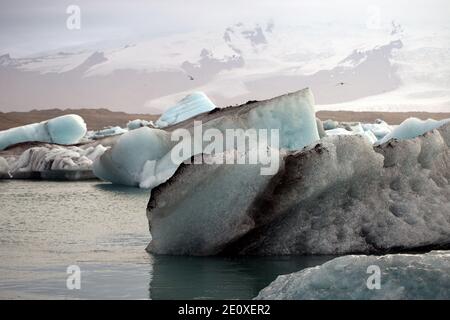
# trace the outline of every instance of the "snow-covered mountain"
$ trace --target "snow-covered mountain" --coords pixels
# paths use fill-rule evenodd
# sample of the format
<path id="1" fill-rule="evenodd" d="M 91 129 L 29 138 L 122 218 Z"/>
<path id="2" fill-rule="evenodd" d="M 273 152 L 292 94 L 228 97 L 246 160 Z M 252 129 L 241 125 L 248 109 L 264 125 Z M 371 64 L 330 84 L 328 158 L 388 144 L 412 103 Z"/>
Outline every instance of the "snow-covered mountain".
<path id="1" fill-rule="evenodd" d="M 278 27 L 276 23 L 270 21 L 259 24 L 237 23 L 228 27 L 199 32 L 180 33 L 123 44 L 117 47 L 83 48 L 53 52 L 18 58 L 5 54 L 0 57 L 0 110 L 5 111 L 29 110 L 35 108 L 69 107 L 76 108 L 104 107 L 128 112 L 159 113 L 190 92 L 200 90 L 210 96 L 216 105 L 224 106 L 242 103 L 248 100 L 263 99 L 307 87 L 312 88 L 319 108 L 328 109 L 400 111 L 420 110 L 425 111 L 450 111 L 450 48 L 444 38 L 415 32 L 408 33 L 399 24 L 393 23 L 391 28 L 384 30 L 357 30 L 346 36 L 341 30 L 328 25 L 321 28 Z"/>

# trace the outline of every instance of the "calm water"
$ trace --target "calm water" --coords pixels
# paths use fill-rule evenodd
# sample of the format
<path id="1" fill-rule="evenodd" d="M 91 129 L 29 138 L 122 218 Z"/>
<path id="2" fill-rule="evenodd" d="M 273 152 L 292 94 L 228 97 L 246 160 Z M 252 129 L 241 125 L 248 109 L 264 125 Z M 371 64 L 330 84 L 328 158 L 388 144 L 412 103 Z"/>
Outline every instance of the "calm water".
<path id="1" fill-rule="evenodd" d="M 303 268 L 320 264 L 332 257 L 265 257 L 213 258 L 154 256 L 144 251 L 151 238 L 145 213 L 150 192 L 132 188 L 118 187 L 97 181 L 79 182 L 12 181 L 0 180 L 0 298 L 7 299 L 28 298 L 71 298 L 94 299 L 106 298 L 141 299 L 248 299 L 253 297 L 280 274 L 297 271 Z M 67 290 L 66 285 L 67 274 L 66 270 L 69 265 L 78 265 L 81 270 L 81 290 Z"/>

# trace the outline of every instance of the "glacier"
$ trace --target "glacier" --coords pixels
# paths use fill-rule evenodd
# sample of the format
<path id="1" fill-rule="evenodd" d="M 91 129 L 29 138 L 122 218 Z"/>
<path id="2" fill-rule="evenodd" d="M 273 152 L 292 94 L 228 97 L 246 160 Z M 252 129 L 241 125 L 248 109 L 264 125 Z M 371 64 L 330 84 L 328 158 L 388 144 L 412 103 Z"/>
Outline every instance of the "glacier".
<path id="1" fill-rule="evenodd" d="M 34 141 L 67 145 L 78 143 L 85 135 L 87 130 L 84 120 L 79 116 L 74 114 L 70 114 L 54 118 L 43 122 L 31 124 L 6 130 L 0 132 L 0 150 L 3 150 L 9 146 L 20 143 L 27 142 L 34 142 Z"/>
<path id="2" fill-rule="evenodd" d="M 167 109 L 156 122 L 155 126 L 159 128 L 163 128 L 172 125 L 176 124 L 185 120 L 196 116 L 202 113 L 208 112 L 213 110 L 217 108 L 209 98 L 202 92 L 195 92 L 188 95 L 178 102 L 173 106 Z"/>
<path id="3" fill-rule="evenodd" d="M 276 280 L 260 291 L 255 300 L 309 300 L 316 299 L 361 300 L 446 299 L 450 299 L 450 251 L 433 251 L 425 254 L 392 254 L 380 256 L 353 255 L 336 258 L 319 266 L 305 269 L 299 272 L 278 276 Z M 367 285 L 368 279 L 371 273 L 369 272 L 374 265 L 380 269 L 380 284 L 379 289 L 374 288 L 370 290 Z"/>
<path id="4" fill-rule="evenodd" d="M 431 119 L 426 120 L 422 120 L 415 118 L 409 118 L 404 120 L 400 125 L 380 139 L 378 143 L 381 144 L 386 142 L 392 139 L 410 139 L 421 135 L 428 131 L 432 130 L 441 126 L 446 123 L 450 122 L 450 119 L 445 119 L 438 121 Z"/>
<path id="5" fill-rule="evenodd" d="M 200 153 L 211 142 L 203 141 L 202 137 L 195 137 L 196 126 L 194 121 L 200 121 L 203 132 L 213 128 L 224 135 L 227 129 L 279 129 L 279 148 L 292 150 L 302 148 L 312 142 L 320 139 L 314 109 L 314 98 L 309 88 L 299 91 L 263 101 L 247 103 L 241 106 L 218 109 L 210 113 L 205 113 L 168 127 L 163 130 L 145 127 L 130 131 L 122 135 L 114 145 L 94 162 L 94 174 L 101 179 L 115 183 L 144 188 L 152 188 L 167 180 L 174 173 L 181 162 L 174 162 L 171 158 L 172 148 L 176 145 L 176 141 L 171 141 L 171 135 L 179 129 L 185 129 L 197 140 L 193 143 L 201 143 Z M 183 160 L 189 159 L 197 153 L 189 153 Z M 227 146 L 223 146 L 225 151 Z"/>
<path id="6" fill-rule="evenodd" d="M 183 164 L 167 182 L 153 189 L 148 203 L 147 212 L 152 240 L 148 247 L 149 252 L 164 254 L 202 255 L 229 254 L 269 255 L 314 254 L 380 253 L 429 247 L 450 247 L 450 122 L 439 127 L 413 139 L 393 140 L 374 146 L 365 138 L 358 135 L 343 135 L 329 136 L 299 149 L 286 150 L 280 154 L 280 169 L 276 175 L 269 177 L 260 176 L 257 167 L 234 165 Z"/>

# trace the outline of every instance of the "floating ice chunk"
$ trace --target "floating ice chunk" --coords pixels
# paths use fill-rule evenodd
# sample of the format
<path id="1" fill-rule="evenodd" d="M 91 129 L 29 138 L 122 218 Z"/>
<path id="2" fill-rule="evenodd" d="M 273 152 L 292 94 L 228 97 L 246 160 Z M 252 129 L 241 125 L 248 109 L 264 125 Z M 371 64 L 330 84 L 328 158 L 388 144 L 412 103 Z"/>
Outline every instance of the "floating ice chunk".
<path id="1" fill-rule="evenodd" d="M 144 127 L 138 129 L 130 131 L 122 135 L 112 147 L 99 158 L 95 161 L 93 169 L 96 176 L 104 180 L 118 184 L 122 184 L 132 186 L 138 186 L 147 176 L 144 174 L 149 174 L 149 167 L 153 160 L 156 167 L 156 161 L 163 158 L 171 149 L 174 143 L 170 139 L 170 133 L 159 129 L 155 129 Z"/>
<path id="2" fill-rule="evenodd" d="M 118 126 L 114 126 L 112 127 L 106 128 L 96 131 L 92 131 L 88 132 L 87 137 L 89 139 L 100 139 L 105 137 L 117 135 L 122 134 L 128 132 L 127 130 L 122 128 Z"/>
<path id="3" fill-rule="evenodd" d="M 339 122 L 329 119 L 323 122 L 323 126 L 324 130 L 329 130 L 336 129 L 338 126 L 339 124 L 337 123 Z"/>
<path id="4" fill-rule="evenodd" d="M 58 144 L 68 145 L 77 143 L 86 133 L 86 125 L 84 121 L 80 116 L 76 115 L 65 115 L 47 121 L 46 124 L 47 129 L 51 138 L 51 142 Z"/>
<path id="5" fill-rule="evenodd" d="M 362 124 L 363 129 L 366 131 L 370 131 L 375 135 L 377 139 L 381 139 L 385 136 L 392 132 L 392 128 L 387 123 L 382 120 L 377 119 L 379 120 L 376 120 L 376 123 L 370 124 L 372 123 L 366 123 Z"/>
<path id="6" fill-rule="evenodd" d="M 349 126 L 350 131 L 343 128 L 337 128 L 329 130 L 325 130 L 326 135 L 330 136 L 341 135 L 359 135 L 364 137 L 372 144 L 374 144 L 377 140 L 377 139 L 373 133 L 369 131 L 364 131 L 363 126 L 362 128 L 361 124 L 355 124 L 357 125 Z"/>
<path id="7" fill-rule="evenodd" d="M 0 151 L 11 145 L 24 142 L 35 141 L 60 144 L 68 145 L 78 143 L 82 137 L 83 138 L 86 133 L 86 125 L 84 121 L 80 116 L 71 114 L 62 116 L 42 122 L 27 125 L 6 130 L 0 132 Z"/>
<path id="8" fill-rule="evenodd" d="M 216 107 L 208 97 L 204 93 L 200 92 L 196 92 L 187 96 L 181 100 L 175 105 L 166 110 L 160 118 L 155 123 L 156 127 L 162 128 L 171 125 L 178 123 L 198 115 L 199 114 L 214 110 Z"/>
<path id="9" fill-rule="evenodd" d="M 154 126 L 152 121 L 148 121 L 139 119 L 135 119 L 128 122 L 127 125 L 128 130 L 134 130 L 142 127 L 146 127 L 150 126 L 152 127 Z"/>
<path id="10" fill-rule="evenodd" d="M 410 139 L 414 138 L 439 127 L 446 123 L 450 122 L 450 119 L 445 119 L 438 121 L 430 119 L 424 121 L 416 118 L 409 118 L 405 120 L 397 127 L 391 132 L 383 137 L 378 143 L 381 144 L 386 142 L 392 139 Z"/>
<path id="11" fill-rule="evenodd" d="M 86 148 L 81 148 L 73 146 L 67 147 L 52 145 L 47 145 L 39 147 L 33 147 L 28 149 L 21 154 L 19 158 L 10 165 L 10 171 L 14 178 L 14 174 L 18 172 L 38 172 L 62 170 L 68 170 L 77 171 L 84 170 L 88 171 L 92 169 L 93 162 L 107 149 L 101 145 L 93 146 Z"/>
<path id="12" fill-rule="evenodd" d="M 319 266 L 305 269 L 299 272 L 280 276 L 260 292 L 255 299 L 261 300 L 265 299 L 276 300 L 341 299 L 375 300 L 386 299 L 404 300 L 417 299 L 450 299 L 450 251 L 433 251 L 425 254 L 393 254 L 382 256 L 375 256 L 353 255 L 336 258 Z"/>

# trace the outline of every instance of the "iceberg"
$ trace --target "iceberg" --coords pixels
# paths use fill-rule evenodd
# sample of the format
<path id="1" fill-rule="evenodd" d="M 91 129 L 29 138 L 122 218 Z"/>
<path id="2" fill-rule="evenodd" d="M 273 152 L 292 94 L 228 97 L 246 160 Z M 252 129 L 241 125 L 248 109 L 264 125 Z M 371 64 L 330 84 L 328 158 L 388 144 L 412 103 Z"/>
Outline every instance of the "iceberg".
<path id="1" fill-rule="evenodd" d="M 150 126 L 152 127 L 154 126 L 152 121 L 148 121 L 139 119 L 135 119 L 135 120 L 130 121 L 127 123 L 127 127 L 129 131 L 134 130 L 142 127 L 146 127 Z"/>
<path id="2" fill-rule="evenodd" d="M 204 132 L 211 128 L 225 136 L 227 129 L 265 129 L 269 131 L 276 128 L 279 132 L 279 148 L 293 150 L 304 147 L 314 141 L 319 140 L 319 135 L 315 115 L 313 97 L 309 89 L 305 89 L 296 92 L 260 102 L 253 102 L 237 107 L 230 107 L 199 115 L 193 119 L 167 128 L 167 130 L 155 129 L 145 127 L 131 131 L 121 136 L 117 142 L 94 163 L 94 173 L 101 179 L 118 184 L 122 184 L 144 188 L 152 188 L 165 181 L 174 173 L 181 162 L 190 158 L 199 152 L 188 153 L 180 162 L 174 162 L 171 158 L 171 152 L 177 141 L 171 141 L 172 134 L 178 129 L 185 129 L 195 140 L 195 144 L 200 142 L 200 154 L 210 142 L 194 135 L 198 127 Z M 196 121 L 201 121 L 201 126 L 195 126 Z M 227 151 L 227 145 L 223 149 Z"/>
<path id="3" fill-rule="evenodd" d="M 170 138 L 170 133 L 159 129 L 155 129 L 146 127 L 144 127 L 130 131 L 120 136 L 113 146 L 94 162 L 93 171 L 96 176 L 103 180 L 118 184 L 133 186 L 139 186 L 145 180 L 149 179 L 148 175 L 156 176 L 156 173 L 150 167 L 155 169 L 158 161 L 168 154 L 174 144 Z"/>
<path id="4" fill-rule="evenodd" d="M 2 131 L 0 133 L 0 151 L 12 145 L 25 142 L 32 142 L 34 141 L 67 145 L 78 143 L 86 134 L 86 125 L 84 121 L 80 116 L 72 114 L 73 115 L 66 115 L 51 119 L 43 122 L 31 124 Z"/>
<path id="5" fill-rule="evenodd" d="M 102 139 L 106 137 L 118 135 L 128 132 L 127 130 L 122 128 L 118 126 L 111 126 L 113 127 L 105 128 L 100 130 L 94 131 L 89 131 L 85 137 L 89 140 L 95 140 Z"/>
<path id="6" fill-rule="evenodd" d="M 160 254 L 205 255 L 223 254 L 266 255 L 311 254 L 386 253 L 395 251 L 450 246 L 450 122 L 415 139 L 392 140 L 387 143 L 373 147 L 366 139 L 358 135 L 339 135 L 326 137 L 298 150 L 286 150 L 280 154 L 280 169 L 274 176 L 266 177 L 260 175 L 257 167 L 236 164 L 210 165 L 183 164 L 170 179 L 152 190 L 147 210 L 152 240 L 148 247 L 149 251 Z"/>
<path id="7" fill-rule="evenodd" d="M 313 299 L 362 300 L 398 300 L 403 299 L 407 300 L 420 299 L 450 299 L 450 251 L 433 251 L 425 254 L 392 254 L 381 256 L 352 255 L 336 258 L 319 266 L 305 269 L 299 272 L 280 276 L 260 292 L 255 299 L 260 300 L 309 300 Z M 379 287 L 374 287 L 374 280 L 369 277 L 379 271 Z"/>
<path id="8" fill-rule="evenodd" d="M 377 142 L 380 144 L 384 143 L 392 139 L 410 139 L 414 138 L 439 127 L 446 123 L 450 122 L 450 119 L 445 119 L 438 121 L 430 119 L 424 121 L 416 118 L 408 118 L 402 122 L 402 123 L 391 132 L 387 134 L 381 139 Z"/>
<path id="9" fill-rule="evenodd" d="M 99 145 L 82 148 L 74 146 L 66 147 L 55 145 L 45 145 L 38 147 L 32 147 L 23 152 L 16 160 L 12 160 L 10 166 L 10 170 L 12 177 L 21 173 L 28 172 L 42 172 L 66 170 L 67 171 L 92 171 L 92 165 L 95 160 L 108 149 L 100 144 Z"/>
<path id="10" fill-rule="evenodd" d="M 362 124 L 364 131 L 369 131 L 373 133 L 377 139 L 378 140 L 391 133 L 392 129 L 385 121 L 378 119 L 377 118 L 376 123 L 370 124 L 372 123 L 366 123 Z"/>
<path id="11" fill-rule="evenodd" d="M 376 137 L 371 131 L 365 131 L 362 126 L 362 125 L 358 123 L 358 124 L 351 126 L 348 127 L 348 129 L 341 128 L 337 128 L 328 130 L 325 130 L 325 134 L 328 136 L 343 135 L 359 135 L 364 137 L 365 138 L 372 144 L 376 143 L 378 139 Z"/>
<path id="12" fill-rule="evenodd" d="M 339 123 L 336 121 L 330 119 L 323 121 L 323 126 L 324 130 L 329 130 L 336 129 L 338 127 Z"/>
<path id="13" fill-rule="evenodd" d="M 161 117 L 156 121 L 155 126 L 159 128 L 162 128 L 179 123 L 183 121 L 191 118 L 203 113 L 211 111 L 217 108 L 207 96 L 202 92 L 196 92 L 187 96 L 171 107 L 163 113 Z"/>

